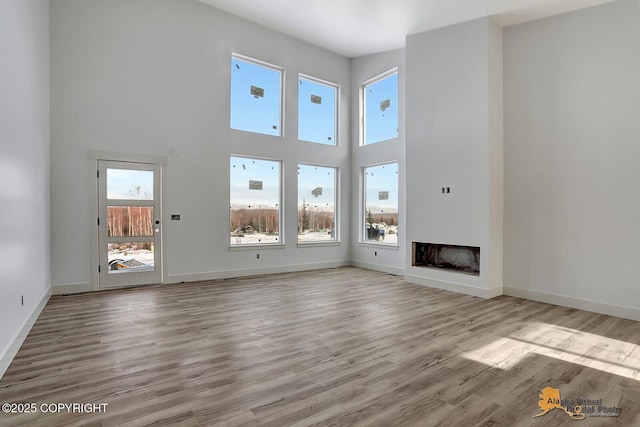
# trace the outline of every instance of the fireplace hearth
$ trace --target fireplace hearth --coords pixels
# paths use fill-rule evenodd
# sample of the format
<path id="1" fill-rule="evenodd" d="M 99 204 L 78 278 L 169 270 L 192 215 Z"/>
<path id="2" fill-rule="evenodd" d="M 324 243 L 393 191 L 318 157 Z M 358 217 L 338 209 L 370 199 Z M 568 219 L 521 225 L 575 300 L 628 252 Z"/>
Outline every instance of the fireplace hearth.
<path id="1" fill-rule="evenodd" d="M 412 266 L 443 269 L 461 273 L 479 276 L 480 272 L 480 248 L 478 247 L 443 244 L 416 242 L 412 242 Z"/>

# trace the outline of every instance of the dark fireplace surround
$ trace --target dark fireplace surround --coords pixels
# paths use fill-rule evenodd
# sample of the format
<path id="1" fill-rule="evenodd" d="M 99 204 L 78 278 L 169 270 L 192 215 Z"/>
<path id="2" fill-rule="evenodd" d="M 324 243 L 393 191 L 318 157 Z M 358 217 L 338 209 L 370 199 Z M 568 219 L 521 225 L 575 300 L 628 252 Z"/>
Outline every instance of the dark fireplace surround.
<path id="1" fill-rule="evenodd" d="M 480 247 L 464 246 L 430 243 L 412 242 L 412 266 L 418 267 L 435 268 L 473 275 L 479 276 L 480 272 Z"/>

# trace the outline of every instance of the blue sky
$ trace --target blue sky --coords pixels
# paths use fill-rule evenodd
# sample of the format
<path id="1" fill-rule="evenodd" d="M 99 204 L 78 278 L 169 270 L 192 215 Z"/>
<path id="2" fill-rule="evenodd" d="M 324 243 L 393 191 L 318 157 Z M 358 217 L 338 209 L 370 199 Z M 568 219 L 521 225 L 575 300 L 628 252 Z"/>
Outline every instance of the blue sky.
<path id="1" fill-rule="evenodd" d="M 234 207 L 268 207 L 275 208 L 279 197 L 280 169 L 281 163 L 277 161 L 247 158 L 243 157 L 231 157 L 230 164 L 230 205 Z M 298 205 L 301 206 L 303 198 L 313 208 L 325 210 L 330 209 L 335 209 L 335 168 L 303 164 L 296 165 L 298 176 Z M 263 190 L 253 190 L 249 188 L 249 181 L 263 181 Z M 322 195 L 315 197 L 311 192 L 318 187 L 322 187 Z"/>
<path id="2" fill-rule="evenodd" d="M 336 97 L 337 89 L 338 88 L 300 77 L 298 88 L 298 139 L 322 144 L 335 145 Z M 319 97 L 320 104 L 311 102 L 312 95 Z"/>
<path id="3" fill-rule="evenodd" d="M 313 165 L 301 164 L 298 167 L 298 206 L 301 207 L 304 198 L 310 209 L 327 210 L 335 210 L 335 168 L 317 166 Z M 322 194 L 316 197 L 311 192 L 318 187 L 322 189 Z"/>
<path id="4" fill-rule="evenodd" d="M 142 200 L 153 200 L 153 171 L 132 170 L 107 168 L 107 199 Z M 140 191 L 138 196 L 137 186 L 140 186 Z"/>
<path id="5" fill-rule="evenodd" d="M 365 117 L 364 142 L 365 145 L 398 137 L 398 74 L 395 73 L 383 79 L 366 86 L 364 90 Z M 389 99 L 389 106 L 382 111 L 381 108 L 381 103 Z"/>
<path id="6" fill-rule="evenodd" d="M 281 113 L 282 75 L 281 71 L 233 57 L 231 61 L 231 128 L 270 135 L 278 136 L 282 134 L 281 123 Z M 336 145 L 336 107 L 337 87 L 299 76 L 297 81 L 298 101 L 298 139 L 323 144 Z M 365 86 L 364 93 L 365 122 L 364 127 L 365 145 L 398 137 L 398 74 L 395 73 Z M 251 94 L 252 86 L 262 89 L 262 95 Z M 311 95 L 317 96 L 320 103 L 311 102 Z"/>
<path id="7" fill-rule="evenodd" d="M 365 175 L 366 195 L 365 193 L 366 204 L 365 209 L 371 209 L 372 213 L 377 213 L 381 211 L 390 212 L 397 212 L 398 206 L 398 163 L 389 163 L 365 168 L 366 177 Z M 379 200 L 379 193 L 382 191 L 388 191 L 388 200 Z"/>
<path id="8" fill-rule="evenodd" d="M 231 128 L 277 136 L 281 135 L 280 123 L 281 87 L 281 75 L 279 71 L 235 58 L 231 60 Z M 251 94 L 251 86 L 259 87 L 264 90 L 263 96 L 256 96 Z"/>
<path id="9" fill-rule="evenodd" d="M 230 205 L 234 207 L 262 207 L 277 208 L 279 203 L 280 171 L 281 163 L 277 161 L 269 160 L 254 159 L 242 157 L 231 157 L 230 164 Z M 258 181 L 262 181 L 263 185 L 262 190 L 249 189 L 249 180 Z"/>
<path id="10" fill-rule="evenodd" d="M 232 57 L 231 66 L 231 128 L 280 136 L 281 75 L 280 71 Z M 335 145 L 336 107 L 337 88 L 307 78 L 297 77 L 298 101 L 298 136 L 299 140 Z M 279 197 L 280 171 L 280 162 L 276 161 L 231 157 L 231 205 L 243 205 L 256 204 L 275 207 Z M 394 74 L 365 86 L 365 143 L 369 144 L 398 137 L 398 74 Z M 398 201 L 398 186 L 397 163 L 367 168 L 367 205 L 397 211 Z M 335 176 L 328 173 L 324 181 L 324 174 L 317 174 L 314 166 L 301 165 L 299 171 L 299 206 L 304 198 L 309 203 L 319 204 L 335 203 L 335 189 L 328 191 L 335 186 Z M 249 180 L 263 181 L 263 190 L 249 190 Z M 251 95 L 251 86 L 260 87 L 264 92 L 264 96 Z M 317 187 L 323 187 L 323 196 L 316 198 L 310 192 Z M 390 200 L 379 200 L 379 191 L 388 191 Z M 320 103 L 311 102 L 311 96 L 319 97 Z M 381 107 L 388 99 L 388 106 L 382 111 Z"/>

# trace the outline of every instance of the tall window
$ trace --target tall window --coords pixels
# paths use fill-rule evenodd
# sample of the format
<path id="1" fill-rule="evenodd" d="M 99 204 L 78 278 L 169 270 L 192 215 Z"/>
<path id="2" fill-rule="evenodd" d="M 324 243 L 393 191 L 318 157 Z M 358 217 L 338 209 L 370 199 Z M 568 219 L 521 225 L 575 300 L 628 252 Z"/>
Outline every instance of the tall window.
<path id="1" fill-rule="evenodd" d="M 337 101 L 338 86 L 324 82 L 305 76 L 299 76 L 298 117 L 298 139 L 300 140 L 329 145 L 336 145 Z"/>
<path id="2" fill-rule="evenodd" d="M 364 220 L 363 241 L 375 243 L 380 243 L 397 245 L 398 221 L 398 162 L 365 167 L 363 171 L 364 179 Z"/>
<path id="3" fill-rule="evenodd" d="M 230 161 L 230 245 L 239 245 L 272 244 L 281 243 L 281 161 L 231 156 Z"/>
<path id="4" fill-rule="evenodd" d="M 337 240 L 336 227 L 336 168 L 303 164 L 298 164 L 298 242 L 310 242 L 333 241 Z"/>
<path id="5" fill-rule="evenodd" d="M 361 145 L 366 145 L 375 143 L 399 137 L 398 136 L 398 74 L 396 68 L 363 84 L 364 123 L 363 124 Z"/>
<path id="6" fill-rule="evenodd" d="M 231 60 L 231 128 L 246 131 L 277 136 L 282 136 L 282 92 L 283 70 L 273 66 L 254 60 L 234 55 Z"/>

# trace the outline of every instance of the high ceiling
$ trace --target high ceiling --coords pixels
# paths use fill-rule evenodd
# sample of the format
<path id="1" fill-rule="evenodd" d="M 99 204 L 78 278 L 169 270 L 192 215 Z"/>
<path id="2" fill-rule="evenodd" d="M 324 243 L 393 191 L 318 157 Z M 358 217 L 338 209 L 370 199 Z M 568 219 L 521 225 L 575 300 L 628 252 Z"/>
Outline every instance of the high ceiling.
<path id="1" fill-rule="evenodd" d="M 198 0 L 202 2 L 260 24 L 349 57 L 354 57 L 403 47 L 407 35 L 487 16 L 491 16 L 498 25 L 507 26 L 613 1 L 609 0 Z"/>

